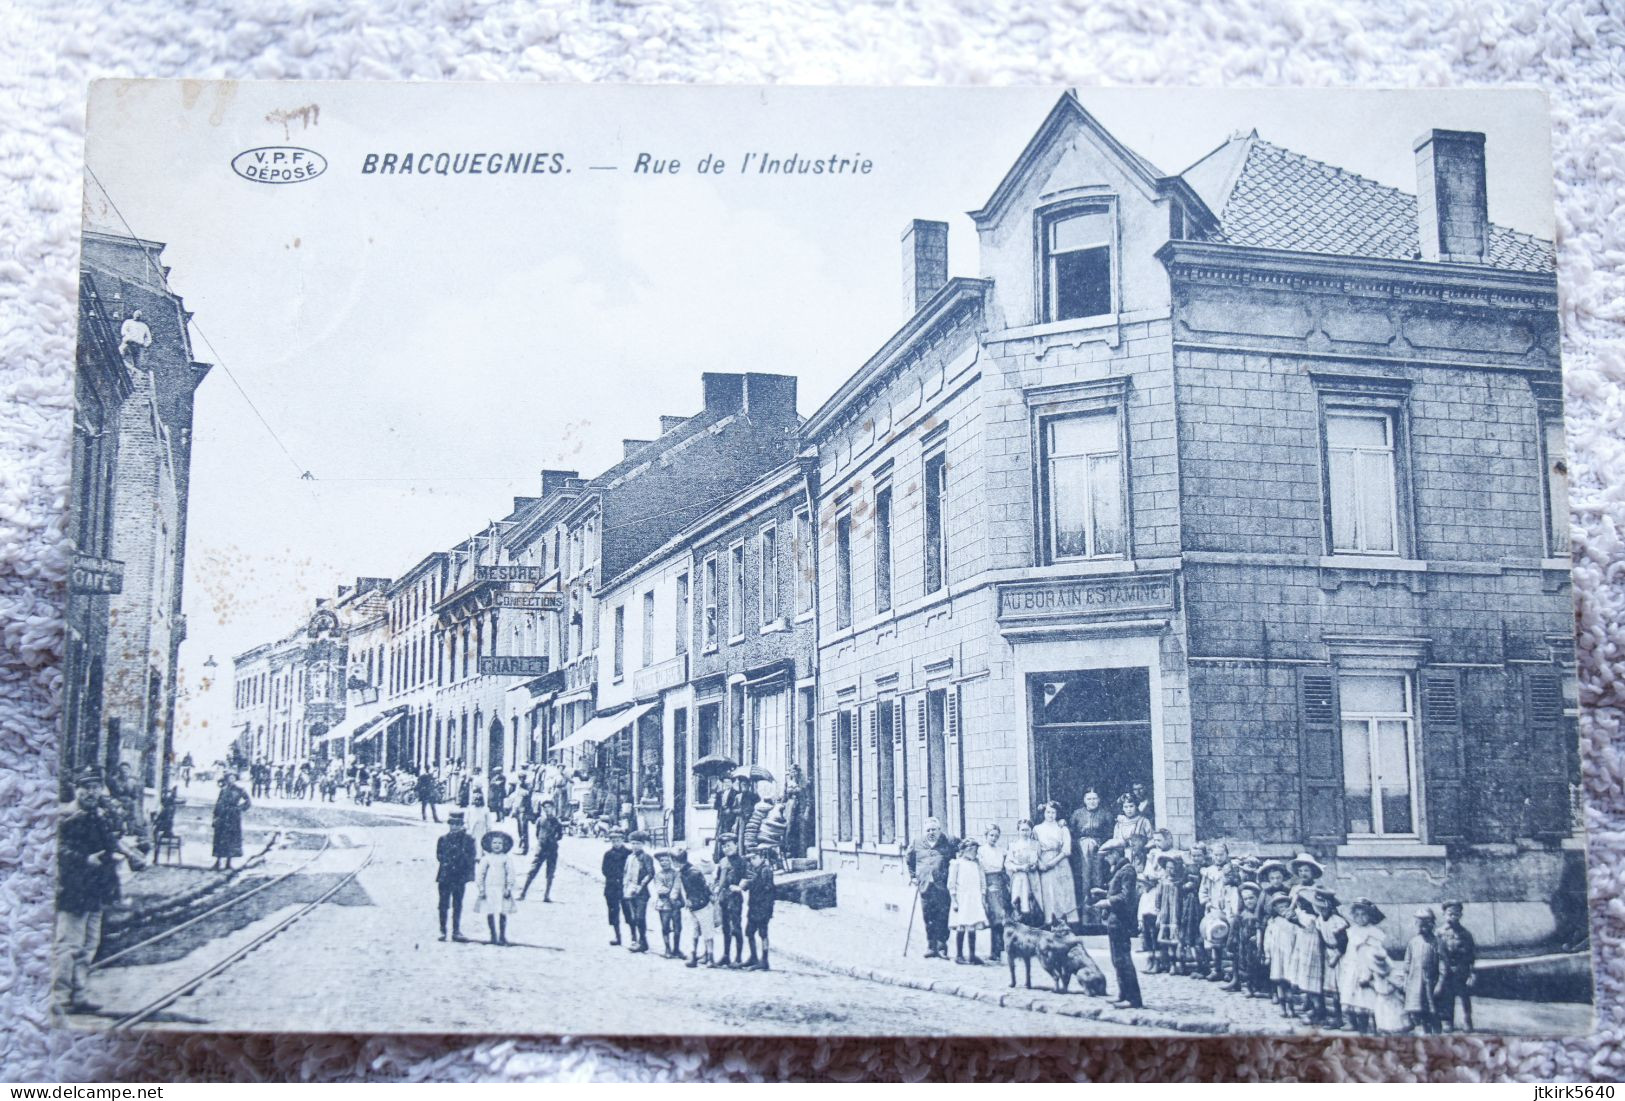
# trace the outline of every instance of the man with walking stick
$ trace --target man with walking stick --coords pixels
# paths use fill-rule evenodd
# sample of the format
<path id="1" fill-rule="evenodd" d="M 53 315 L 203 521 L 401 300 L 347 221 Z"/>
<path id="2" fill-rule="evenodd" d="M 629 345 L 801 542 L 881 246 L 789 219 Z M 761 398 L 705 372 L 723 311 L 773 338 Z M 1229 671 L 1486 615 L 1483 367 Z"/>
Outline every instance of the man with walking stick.
<path id="1" fill-rule="evenodd" d="M 949 864 L 957 852 L 957 842 L 943 833 L 940 821 L 933 816 L 925 820 L 923 836 L 910 843 L 906 858 L 911 882 L 916 888 L 918 902 L 923 915 L 928 944 L 925 958 L 947 959 L 948 919 L 951 901 L 947 886 Z"/>

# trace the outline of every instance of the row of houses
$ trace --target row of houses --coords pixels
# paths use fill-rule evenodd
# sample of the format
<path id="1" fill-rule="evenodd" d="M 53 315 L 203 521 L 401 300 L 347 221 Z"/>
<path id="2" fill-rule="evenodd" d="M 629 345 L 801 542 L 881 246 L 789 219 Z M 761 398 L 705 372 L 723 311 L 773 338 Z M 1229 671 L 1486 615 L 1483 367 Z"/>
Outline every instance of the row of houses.
<path id="1" fill-rule="evenodd" d="M 347 711 L 277 712 L 280 649 L 240 655 L 238 722 L 256 755 L 299 760 L 338 741 L 393 766 L 504 769 L 550 757 L 581 765 L 641 820 L 691 842 L 713 829 L 708 782 L 691 763 L 716 752 L 762 765 L 810 809 L 796 845 L 828 869 L 861 875 L 891 867 L 928 816 L 966 834 L 1015 823 L 1052 799 L 1068 814 L 1091 789 L 1108 799 L 1141 785 L 1157 822 L 1182 840 L 1224 838 L 1261 853 L 1317 852 L 1343 890 L 1394 903 L 1468 897 L 1501 943 L 1553 937 L 1583 909 L 1583 852 L 1574 832 L 1579 758 L 1553 246 L 1489 222 L 1483 135 L 1435 129 L 1416 142 L 1417 194 L 1395 190 L 1244 133 L 1170 176 L 1128 148 L 1066 94 L 985 204 L 974 212 L 980 275 L 949 277 L 946 223 L 916 220 L 903 232 L 903 325 L 808 418 L 797 415 L 795 378 L 757 373 L 704 375 L 701 412 L 667 419 L 596 478 L 553 470 L 500 521 L 390 580 L 364 579 L 316 612 L 348 639 Z M 315 621 L 295 648 L 314 654 Z"/>
<path id="2" fill-rule="evenodd" d="M 166 785 L 172 752 L 178 650 L 187 632 L 181 604 L 194 396 L 210 367 L 193 359 L 185 304 L 169 287 L 160 243 L 87 229 L 82 238 L 69 530 L 72 543 L 64 661 L 64 715 L 59 774 L 68 798 L 74 773 L 87 766 L 101 767 L 133 802 L 145 802 L 147 790 Z"/>

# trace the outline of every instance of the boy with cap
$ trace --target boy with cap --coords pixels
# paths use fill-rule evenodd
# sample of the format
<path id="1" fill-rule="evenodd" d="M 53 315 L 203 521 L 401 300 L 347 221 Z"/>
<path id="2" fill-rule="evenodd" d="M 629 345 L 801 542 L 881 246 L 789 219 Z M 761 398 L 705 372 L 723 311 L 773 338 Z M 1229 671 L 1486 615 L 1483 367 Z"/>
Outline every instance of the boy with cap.
<path id="1" fill-rule="evenodd" d="M 714 894 L 723 938 L 721 959 L 714 966 L 736 967 L 742 963 L 744 938 L 742 920 L 745 884 L 748 877 L 746 861 L 739 855 L 737 838 L 729 834 L 720 841 L 722 855 L 717 865 L 714 881 Z"/>
<path id="2" fill-rule="evenodd" d="M 54 994 L 60 1012 L 93 1012 L 100 1007 L 83 996 L 89 968 L 100 946 L 104 911 L 118 901 L 120 893 L 117 865 L 121 841 L 112 819 L 101 807 L 105 790 L 101 770 L 87 767 L 76 776 L 73 801 L 63 806 L 58 838 L 59 873 L 55 930 L 55 961 Z"/>
<path id="3" fill-rule="evenodd" d="M 630 852 L 625 843 L 625 831 L 615 830 L 609 834 L 610 844 L 602 859 L 601 872 L 604 878 L 604 896 L 609 923 L 614 932 L 613 946 L 621 945 L 622 891 L 625 871 Z"/>
<path id="4" fill-rule="evenodd" d="M 1440 1022 L 1446 1031 L 1455 1031 L 1455 1002 L 1461 1001 L 1465 1029 L 1473 1031 L 1471 992 L 1474 982 L 1474 971 L 1476 960 L 1476 940 L 1461 923 L 1464 907 L 1460 901 L 1452 900 L 1443 904 L 1444 924 L 1435 937 L 1439 961 L 1437 1009 Z"/>
<path id="5" fill-rule="evenodd" d="M 773 845 L 760 845 L 754 851 L 747 865 L 747 892 L 745 936 L 750 948 L 750 958 L 744 965 L 745 969 L 769 971 L 769 925 L 774 913 L 775 899 L 775 886 L 772 867 Z M 760 955 L 757 948 L 757 937 L 760 937 Z"/>
<path id="6" fill-rule="evenodd" d="M 669 850 L 662 849 L 655 854 L 657 869 L 650 886 L 656 909 L 660 919 L 665 958 L 681 958 L 682 913 L 685 903 L 682 880 L 673 855 Z"/>
<path id="7" fill-rule="evenodd" d="M 699 949 L 702 940 L 705 946 L 705 960 L 708 965 L 714 965 L 714 945 L 710 918 L 712 911 L 712 894 L 704 873 L 690 863 L 689 853 L 681 848 L 677 854 L 679 874 L 682 884 L 684 902 L 689 912 L 689 922 L 692 929 L 690 958 L 685 966 L 697 969 L 700 960 Z"/>
<path id="8" fill-rule="evenodd" d="M 464 815 L 461 811 L 448 814 L 446 833 L 437 838 L 436 855 L 438 867 L 436 882 L 438 890 L 439 941 L 446 941 L 448 910 L 451 915 L 451 935 L 454 942 L 466 942 L 467 938 L 461 932 L 460 926 L 465 888 L 475 877 L 477 854 L 473 838 L 464 829 Z"/>
<path id="9" fill-rule="evenodd" d="M 640 830 L 630 834 L 628 838 L 629 851 L 626 857 L 621 889 L 621 903 L 629 934 L 633 941 L 629 951 L 636 953 L 648 952 L 647 929 L 647 908 L 650 897 L 650 886 L 655 874 L 654 861 L 644 847 L 648 840 L 648 834 Z"/>

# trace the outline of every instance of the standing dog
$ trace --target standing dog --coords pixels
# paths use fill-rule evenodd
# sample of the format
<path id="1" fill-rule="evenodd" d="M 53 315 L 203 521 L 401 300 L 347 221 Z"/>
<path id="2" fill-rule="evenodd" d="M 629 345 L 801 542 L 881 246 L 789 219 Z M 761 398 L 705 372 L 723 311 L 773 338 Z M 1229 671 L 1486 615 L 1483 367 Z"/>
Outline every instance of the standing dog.
<path id="1" fill-rule="evenodd" d="M 1010 973 L 1010 987 L 1016 987 L 1016 966 L 1019 958 L 1025 965 L 1026 989 L 1032 989 L 1031 970 L 1033 959 L 1039 957 L 1045 940 L 1049 935 L 1046 931 L 1012 919 L 1005 923 L 1004 930 L 1005 941 L 1004 946 Z"/>
<path id="2" fill-rule="evenodd" d="M 1083 991 L 1092 996 L 1105 996 L 1106 982 L 1102 972 L 1089 955 L 1082 937 L 1072 935 L 1060 925 L 1043 933 L 1039 949 L 1040 964 L 1050 975 L 1054 981 L 1056 992 L 1063 993 L 1068 991 L 1071 980 L 1076 976 Z"/>

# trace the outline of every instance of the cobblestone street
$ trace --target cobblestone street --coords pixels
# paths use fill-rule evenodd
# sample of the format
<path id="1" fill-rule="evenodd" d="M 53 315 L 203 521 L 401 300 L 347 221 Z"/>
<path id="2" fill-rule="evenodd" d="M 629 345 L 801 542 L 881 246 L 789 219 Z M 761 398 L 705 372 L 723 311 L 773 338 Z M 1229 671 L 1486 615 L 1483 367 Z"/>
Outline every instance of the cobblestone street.
<path id="1" fill-rule="evenodd" d="M 677 1031 L 782 1035 L 927 1033 L 973 1035 L 1097 1035 L 1146 1034 L 1154 1030 L 994 1006 L 942 993 L 896 987 L 833 972 L 793 950 L 805 924 L 797 905 L 780 906 L 784 948 L 771 973 L 689 970 L 678 962 L 610 946 L 598 882 L 573 867 L 594 854 L 597 844 L 569 839 L 551 904 L 541 903 L 539 887 L 510 920 L 508 949 L 484 944 L 484 918 L 472 912 L 472 889 L 463 924 L 472 944 L 441 943 L 436 938 L 433 844 L 442 827 L 418 823 L 416 809 L 383 805 L 366 812 L 345 804 L 293 803 L 270 799 L 250 811 L 250 826 L 327 830 L 336 842 L 308 871 L 289 880 L 242 921 L 226 923 L 183 956 L 166 953 L 96 971 L 90 990 L 102 1013 L 75 1019 L 82 1026 L 110 1023 L 201 971 L 316 894 L 338 873 L 353 868 L 369 849 L 374 857 L 353 885 L 149 1021 L 148 1028 L 217 1030 L 555 1032 L 565 1025 L 582 1034 L 658 1034 Z M 261 994 L 269 989 L 278 992 L 274 1017 Z"/>

